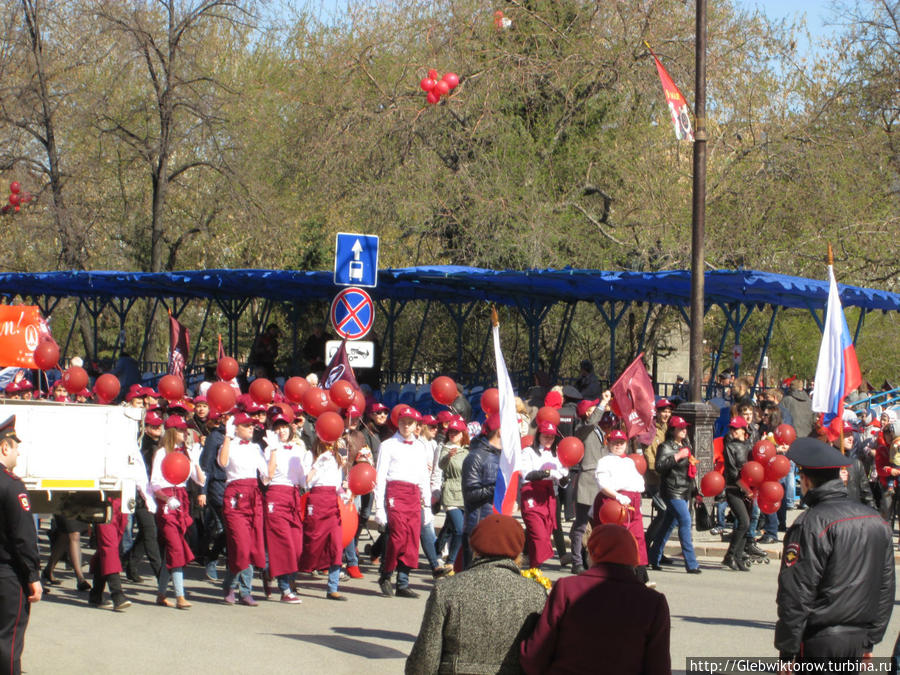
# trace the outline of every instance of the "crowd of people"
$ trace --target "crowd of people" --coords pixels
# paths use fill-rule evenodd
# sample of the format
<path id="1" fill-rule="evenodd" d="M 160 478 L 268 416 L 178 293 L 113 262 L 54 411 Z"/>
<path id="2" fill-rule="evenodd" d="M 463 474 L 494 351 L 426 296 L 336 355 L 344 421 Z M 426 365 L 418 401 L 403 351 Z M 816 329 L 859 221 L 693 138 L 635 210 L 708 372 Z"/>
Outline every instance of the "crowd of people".
<path id="1" fill-rule="evenodd" d="M 207 580 L 221 584 L 223 603 L 257 606 L 253 587 L 260 583 L 266 597 L 277 591 L 283 603 L 300 604 L 295 582 L 299 573 L 322 579 L 327 600 L 346 601 L 338 586 L 348 578 L 363 578 L 359 556 L 369 554 L 383 595 L 416 598 L 409 579 L 423 552 L 435 580 L 467 570 L 453 586 L 436 584 L 407 671 L 428 673 L 435 658 L 434 628 L 458 594 L 473 583 L 510 584 L 510 594 L 521 596 L 524 617 L 535 632 L 519 630 L 508 653 L 499 654 L 486 642 L 480 660 L 515 658 L 527 672 L 545 672 L 548 635 L 554 631 L 567 592 L 585 593 L 590 585 L 604 583 L 643 608 L 629 620 L 648 631 L 647 642 L 668 655 L 668 609 L 649 574 L 675 562 L 663 553 L 676 526 L 687 574 L 702 573 L 691 543 L 699 466 L 689 439 L 689 425 L 666 397 L 656 400 L 656 436 L 647 444 L 628 438 L 623 421 L 614 414 L 610 391 L 603 391 L 586 362 L 578 384 L 544 388 L 516 401 L 521 447 L 517 463 L 521 478 L 518 508 L 523 526 L 496 516 L 493 502 L 501 451 L 500 415 L 493 412 L 477 423 L 464 397 L 436 415 L 423 415 L 411 406 L 386 407 L 369 391 L 364 410 L 354 404 L 342 410 L 344 433 L 337 441 L 324 442 L 303 407 L 278 393 L 268 406 L 242 393 L 231 411 L 219 412 L 210 407 L 204 382 L 195 397 L 167 400 L 151 387 L 134 384 L 124 393 L 122 405 L 145 408 L 138 461 L 142 464 L 133 516 L 113 504 L 114 520 L 93 527 L 96 548 L 90 583 L 81 572 L 81 539 L 90 524 L 56 514 L 49 529 L 50 553 L 39 576 L 47 592 L 59 584 L 54 568 L 66 556 L 90 605 L 122 611 L 131 606 L 120 576 L 139 584 L 145 558 L 157 582 L 157 606 L 189 610 L 183 569 L 192 562 L 203 566 Z M 786 529 L 785 510 L 804 506 L 794 494 L 794 474 L 784 477 L 785 497 L 778 512 L 763 515 L 740 474 L 756 442 L 789 420 L 799 436 L 820 437 L 853 459 L 840 475 L 852 498 L 892 516 L 900 459 L 900 423 L 890 409 L 877 418 L 870 409 L 848 417 L 838 436 L 817 424 L 801 382 L 760 392 L 722 379 L 712 403 L 721 407 L 722 452 L 715 459 L 727 486 L 717 501 L 715 529 L 731 539 L 722 566 L 746 573 L 754 556 L 764 555 L 756 542 L 771 543 Z M 583 582 L 558 582 L 545 609 L 543 589 L 532 581 L 507 577 L 509 570 L 541 570 L 554 557 Z M 362 462 L 375 468 L 373 492 L 356 496 L 348 489 L 349 470 Z M 556 449 L 565 436 L 579 437 L 585 456 L 575 466 L 563 466 Z M 183 455 L 191 470 L 182 482 L 171 483 L 162 467 L 171 454 Z M 26 377 L 6 385 L 6 397 L 33 400 L 40 396 Z M 92 402 L 92 391 L 69 393 L 61 385 L 51 389 L 48 400 Z M 354 536 L 346 543 L 341 513 L 353 501 L 359 516 Z M 380 534 L 367 551 L 359 552 L 359 537 L 372 518 Z M 647 653 L 647 672 L 667 672 L 668 662 Z M 559 424 L 538 420 L 538 407 L 557 408 Z M 612 532 L 604 522 L 611 505 L 623 514 Z M 641 500 L 652 499 L 652 518 L 645 529 Z M 444 526 L 436 533 L 433 516 L 444 511 Z M 776 452 L 788 453 L 788 444 L 779 444 Z"/>

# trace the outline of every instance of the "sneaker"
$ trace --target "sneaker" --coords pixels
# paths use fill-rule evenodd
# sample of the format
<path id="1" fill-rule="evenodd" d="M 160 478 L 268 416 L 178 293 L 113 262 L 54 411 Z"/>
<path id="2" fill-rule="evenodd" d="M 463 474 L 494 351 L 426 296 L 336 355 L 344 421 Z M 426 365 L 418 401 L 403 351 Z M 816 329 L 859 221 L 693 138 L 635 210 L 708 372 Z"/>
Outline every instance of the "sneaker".
<path id="1" fill-rule="evenodd" d="M 339 580 L 343 581 L 348 579 L 349 577 L 347 573 L 347 572 L 342 569 L 339 576 Z"/>
<path id="2" fill-rule="evenodd" d="M 646 587 L 651 589 L 655 589 L 657 585 L 656 582 L 650 581 L 648 581 L 644 583 Z"/>
<path id="3" fill-rule="evenodd" d="M 235 590 L 231 590 L 225 594 L 224 599 L 224 603 L 229 605 L 233 605 L 236 603 Z"/>
<path id="4" fill-rule="evenodd" d="M 394 595 L 393 587 L 389 578 L 383 578 L 385 579 L 380 579 L 378 583 L 382 594 L 387 597 L 390 597 Z"/>
<path id="5" fill-rule="evenodd" d="M 453 566 L 447 565 L 437 567 L 432 570 L 432 575 L 434 579 L 439 578 L 447 575 L 453 572 L 454 570 Z"/>
<path id="6" fill-rule="evenodd" d="M 250 595 L 242 595 L 239 600 L 240 604 L 251 607 L 258 607 L 258 602 Z"/>
<path id="7" fill-rule="evenodd" d="M 723 528 L 719 526 L 714 526 L 709 530 L 710 534 L 715 535 L 719 535 L 723 533 Z"/>
<path id="8" fill-rule="evenodd" d="M 661 555 L 659 563 L 661 565 L 674 565 L 675 561 L 671 558 L 668 557 L 664 555 Z"/>
<path id="9" fill-rule="evenodd" d="M 283 593 L 280 600 L 282 603 L 293 604 L 301 604 L 303 600 L 292 592 L 287 593 Z"/>
<path id="10" fill-rule="evenodd" d="M 89 599 L 89 606 L 100 609 L 107 609 L 115 607 L 111 600 L 99 600 Z"/>
<path id="11" fill-rule="evenodd" d="M 414 599 L 419 597 L 419 594 L 407 587 L 403 587 L 396 590 L 397 597 L 408 598 Z"/>
<path id="12" fill-rule="evenodd" d="M 205 575 L 207 580 L 214 582 L 218 581 L 219 577 L 217 572 L 216 561 L 211 561 L 206 564 L 205 569 Z"/>
<path id="13" fill-rule="evenodd" d="M 121 598 L 120 600 L 114 603 L 113 607 L 113 611 L 119 612 L 123 612 L 132 605 L 131 601 L 124 598 Z"/>
<path id="14" fill-rule="evenodd" d="M 778 543 L 777 537 L 767 534 L 760 538 L 757 543 L 762 544 L 769 544 Z"/>
<path id="15" fill-rule="evenodd" d="M 690 568 L 686 570 L 686 573 L 691 574 L 700 574 L 702 570 L 698 567 L 696 568 Z"/>
<path id="16" fill-rule="evenodd" d="M 347 573 L 349 577 L 355 579 L 360 579 L 365 577 L 360 570 L 358 566 L 347 566 Z"/>

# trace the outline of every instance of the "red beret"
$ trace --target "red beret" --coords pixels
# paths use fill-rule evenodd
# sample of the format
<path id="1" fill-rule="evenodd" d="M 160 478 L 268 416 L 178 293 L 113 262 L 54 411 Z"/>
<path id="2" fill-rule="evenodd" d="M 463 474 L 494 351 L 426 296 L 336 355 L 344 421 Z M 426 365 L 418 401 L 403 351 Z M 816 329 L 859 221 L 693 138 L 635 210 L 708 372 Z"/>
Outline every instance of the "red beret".
<path id="1" fill-rule="evenodd" d="M 525 542 L 525 531 L 514 517 L 498 514 L 491 514 L 479 522 L 471 533 L 469 542 L 472 549 L 483 557 L 502 557 L 515 558 L 522 552 Z"/>
<path id="2" fill-rule="evenodd" d="M 626 565 L 634 567 L 639 564 L 637 540 L 625 527 L 615 524 L 601 524 L 592 530 L 587 546 L 593 564 L 602 563 L 612 563 Z"/>

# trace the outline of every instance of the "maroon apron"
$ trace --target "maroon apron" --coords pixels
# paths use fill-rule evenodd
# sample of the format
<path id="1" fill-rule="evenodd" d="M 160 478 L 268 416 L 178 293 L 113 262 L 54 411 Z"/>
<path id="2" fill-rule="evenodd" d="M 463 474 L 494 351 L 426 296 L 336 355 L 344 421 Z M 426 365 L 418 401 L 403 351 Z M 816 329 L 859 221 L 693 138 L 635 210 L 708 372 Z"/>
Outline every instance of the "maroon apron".
<path id="1" fill-rule="evenodd" d="M 265 494 L 264 528 L 270 576 L 275 577 L 296 572 L 303 547 L 303 526 L 300 515 L 299 492 L 295 487 L 284 485 L 270 485 Z"/>
<path id="2" fill-rule="evenodd" d="M 229 571 L 233 574 L 237 574 L 252 564 L 261 568 L 265 566 L 265 552 L 262 511 L 262 498 L 256 477 L 236 480 L 226 485 L 223 502 L 223 510 L 227 539 L 227 562 Z"/>
<path id="3" fill-rule="evenodd" d="M 523 483 L 521 495 L 521 503 L 522 517 L 526 527 L 525 550 L 530 562 L 530 567 L 537 567 L 553 556 L 553 549 L 551 541 L 552 532 L 556 527 L 556 500 L 553 480 L 541 480 Z"/>
<path id="4" fill-rule="evenodd" d="M 420 540 L 422 504 L 419 487 L 415 484 L 399 481 L 391 481 L 387 483 L 385 495 L 385 505 L 388 523 L 388 537 L 384 559 L 384 573 L 390 573 L 396 568 L 399 561 L 411 569 L 417 569 Z"/>
<path id="5" fill-rule="evenodd" d="M 169 570 L 183 567 L 195 558 L 184 536 L 193 521 L 189 514 L 190 499 L 185 488 L 181 487 L 172 487 L 159 490 L 165 497 L 157 497 L 157 511 L 155 515 L 160 546 L 165 552 L 166 558 L 166 565 Z M 169 497 L 174 497 L 181 503 L 177 509 L 169 509 L 166 503 Z"/>
<path id="6" fill-rule="evenodd" d="M 334 486 L 319 486 L 311 489 L 306 495 L 302 535 L 303 539 L 300 569 L 305 572 L 324 569 L 341 564 L 343 545 L 343 540 L 337 490 Z"/>
<path id="7" fill-rule="evenodd" d="M 119 550 L 122 537 L 128 522 L 128 515 L 121 512 L 121 499 L 110 500 L 112 511 L 112 518 L 109 523 L 97 524 L 94 529 L 96 541 L 96 551 L 90 562 L 90 570 L 95 574 L 99 567 L 100 575 L 105 576 L 121 572 L 122 568 Z"/>
<path id="8" fill-rule="evenodd" d="M 632 509 L 627 511 L 626 520 L 622 525 L 628 529 L 638 542 L 639 565 L 647 565 L 648 561 L 641 509 L 641 493 L 621 490 L 618 492 L 630 498 Z M 601 492 L 596 496 L 593 508 L 592 527 L 600 525 L 599 516 L 600 510 L 605 502 L 612 499 Z"/>

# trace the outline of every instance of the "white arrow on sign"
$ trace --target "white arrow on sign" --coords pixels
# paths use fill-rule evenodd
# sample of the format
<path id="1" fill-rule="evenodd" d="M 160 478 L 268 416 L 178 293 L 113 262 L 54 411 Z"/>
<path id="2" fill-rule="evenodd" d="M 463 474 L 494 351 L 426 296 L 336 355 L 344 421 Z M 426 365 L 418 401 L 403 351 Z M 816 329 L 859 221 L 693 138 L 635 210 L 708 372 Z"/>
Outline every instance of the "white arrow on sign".
<path id="1" fill-rule="evenodd" d="M 351 250 L 353 252 L 355 261 L 359 261 L 361 253 L 363 249 L 362 245 L 360 243 L 359 239 L 356 239 L 354 244 Z"/>

